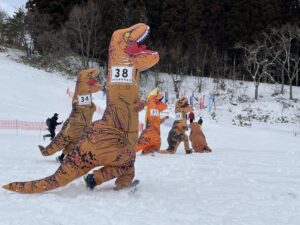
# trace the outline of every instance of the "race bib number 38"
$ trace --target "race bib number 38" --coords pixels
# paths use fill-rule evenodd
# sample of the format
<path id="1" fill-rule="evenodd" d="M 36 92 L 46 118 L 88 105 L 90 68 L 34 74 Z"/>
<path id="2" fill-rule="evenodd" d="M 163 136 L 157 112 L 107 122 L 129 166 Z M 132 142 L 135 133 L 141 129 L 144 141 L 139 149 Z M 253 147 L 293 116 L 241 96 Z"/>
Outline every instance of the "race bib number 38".
<path id="1" fill-rule="evenodd" d="M 79 95 L 78 98 L 79 105 L 87 105 L 91 104 L 91 96 L 89 95 Z"/>
<path id="2" fill-rule="evenodd" d="M 133 67 L 127 67 L 113 66 L 111 70 L 112 74 L 111 81 L 111 83 L 132 83 L 132 77 Z"/>

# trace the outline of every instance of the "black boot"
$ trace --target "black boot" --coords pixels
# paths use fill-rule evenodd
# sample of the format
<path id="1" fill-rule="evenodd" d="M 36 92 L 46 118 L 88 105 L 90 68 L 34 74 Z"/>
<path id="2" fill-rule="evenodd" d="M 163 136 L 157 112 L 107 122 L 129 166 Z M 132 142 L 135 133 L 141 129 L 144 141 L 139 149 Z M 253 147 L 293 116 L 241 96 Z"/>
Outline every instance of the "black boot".
<path id="1" fill-rule="evenodd" d="M 190 150 L 186 150 L 186 154 L 191 154 L 192 153 L 192 149 L 188 149 Z"/>
<path id="2" fill-rule="evenodd" d="M 88 175 L 84 177 L 84 179 L 86 183 L 87 188 L 91 190 L 93 190 L 96 185 L 97 185 L 94 179 L 93 174 L 88 174 Z"/>
<path id="3" fill-rule="evenodd" d="M 65 156 L 65 155 L 63 152 L 61 155 L 56 158 L 57 162 L 58 162 L 62 163 Z"/>

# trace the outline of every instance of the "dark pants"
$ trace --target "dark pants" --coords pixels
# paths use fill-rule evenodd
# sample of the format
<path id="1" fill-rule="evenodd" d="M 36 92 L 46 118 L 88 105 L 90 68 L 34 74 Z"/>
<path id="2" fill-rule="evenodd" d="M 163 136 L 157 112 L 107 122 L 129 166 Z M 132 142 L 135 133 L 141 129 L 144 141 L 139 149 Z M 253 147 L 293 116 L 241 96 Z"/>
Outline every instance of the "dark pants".
<path id="1" fill-rule="evenodd" d="M 55 137 L 55 130 L 49 130 L 50 134 L 44 135 L 43 134 L 44 139 L 46 137 L 50 137 L 50 141 L 51 140 Z"/>
<path id="2" fill-rule="evenodd" d="M 192 121 L 195 119 L 190 119 L 190 124 L 194 122 Z"/>

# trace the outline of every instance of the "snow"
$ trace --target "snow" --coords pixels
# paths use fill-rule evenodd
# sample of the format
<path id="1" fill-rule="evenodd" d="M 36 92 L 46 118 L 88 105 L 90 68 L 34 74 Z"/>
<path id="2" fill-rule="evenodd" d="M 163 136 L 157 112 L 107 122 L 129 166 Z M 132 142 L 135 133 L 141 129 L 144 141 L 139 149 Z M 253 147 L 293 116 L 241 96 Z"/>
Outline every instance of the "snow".
<path id="1" fill-rule="evenodd" d="M 218 225 L 300 225 L 300 147 L 300 137 L 293 134 L 299 103 L 293 103 L 294 106 L 283 110 L 276 97 L 269 97 L 273 90 L 273 86 L 263 84 L 260 90 L 261 98 L 257 101 L 248 102 L 234 106 L 222 100 L 227 94 L 218 96 L 216 107 L 216 120 L 213 120 L 209 112 L 195 108 L 196 117 L 203 116 L 204 121 L 203 128 L 209 145 L 214 151 L 208 154 L 195 154 L 185 155 L 182 143 L 175 155 L 136 156 L 136 178 L 141 181 L 134 193 L 130 189 L 118 191 L 113 190 L 115 182 L 111 181 L 96 187 L 94 191 L 88 191 L 81 177 L 64 187 L 44 193 L 33 195 L 13 193 L 0 188 L 0 225 L 80 225 L 84 224 L 95 225 L 103 224 L 120 225 L 197 225 L 201 224 Z M 21 119 L 29 121 L 43 121 L 55 112 L 59 113 L 59 120 L 65 120 L 71 111 L 71 99 L 66 94 L 67 88 L 74 89 L 75 84 L 74 80 L 67 79 L 56 73 L 48 73 L 16 62 L 7 57 L 7 53 L 0 53 L 0 85 L 1 95 L 0 120 Z M 58 168 L 55 158 L 58 154 L 48 157 L 42 157 L 36 145 L 49 143 L 42 140 L 40 131 L 0 130 L 1 157 L 0 162 L 0 184 L 3 185 L 9 182 L 31 180 L 48 176 Z M 272 118 L 266 123 L 251 119 L 251 127 L 234 126 L 231 121 L 248 106 L 258 114 L 268 113 Z M 162 150 L 167 147 L 166 139 L 170 128 L 167 122 L 162 128 Z M 101 93 L 94 95 L 95 104 L 105 107 L 105 101 Z M 170 99 L 174 98 L 171 83 L 166 81 L 162 90 L 169 90 Z M 190 78 L 183 81 L 187 93 L 195 83 Z M 208 96 L 214 84 L 207 79 L 204 93 Z M 153 88 L 153 79 L 149 77 L 144 94 Z M 284 116 L 288 118 L 289 123 L 276 123 L 276 117 Z M 249 82 L 245 92 L 251 99 L 254 92 Z M 174 117 L 173 109 L 174 105 L 170 104 L 169 117 Z M 300 90 L 294 86 L 296 98 L 300 99 Z M 140 115 L 140 121 L 144 121 L 144 110 Z M 94 119 L 99 119 L 101 115 L 95 114 Z M 166 75 L 161 76 L 166 79 Z"/>

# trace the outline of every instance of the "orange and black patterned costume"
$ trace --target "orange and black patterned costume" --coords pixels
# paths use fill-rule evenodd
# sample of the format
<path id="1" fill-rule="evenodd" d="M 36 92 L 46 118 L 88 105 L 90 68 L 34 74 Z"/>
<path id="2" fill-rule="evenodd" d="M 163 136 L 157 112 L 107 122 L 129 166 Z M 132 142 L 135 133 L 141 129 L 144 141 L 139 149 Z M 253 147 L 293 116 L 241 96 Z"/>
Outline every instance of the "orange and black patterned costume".
<path id="1" fill-rule="evenodd" d="M 80 140 L 73 150 L 68 154 L 56 172 L 52 175 L 43 179 L 25 182 L 13 182 L 2 187 L 15 192 L 29 193 L 33 193 L 46 191 L 63 186 L 75 179 L 86 174 L 87 172 L 96 167 L 102 166 L 101 168 L 93 171 L 93 175 L 97 185 L 117 177 L 115 182 L 118 187 L 125 187 L 130 185 L 135 175 L 135 170 L 134 166 L 135 160 L 135 147 L 138 135 L 138 112 L 144 108 L 144 102 L 139 99 L 139 84 L 140 72 L 154 66 L 159 60 L 158 52 L 147 50 L 145 46 L 138 43 L 146 37 L 149 30 L 147 25 L 140 23 L 128 28 L 115 31 L 110 42 L 109 53 L 107 84 L 107 105 L 102 119 L 92 123 L 87 132 Z"/>
<path id="2" fill-rule="evenodd" d="M 147 105 L 146 116 L 146 127 L 141 134 L 138 139 L 136 147 L 135 146 L 136 151 L 140 151 L 141 149 L 144 154 L 145 154 L 159 150 L 161 145 L 160 128 L 160 124 L 164 122 L 168 117 L 169 116 L 165 116 L 165 117 L 161 119 L 160 116 L 160 112 L 166 109 L 168 105 L 162 102 L 163 96 L 162 96 L 158 94 L 156 95 L 150 95 L 148 99 Z"/>
<path id="3" fill-rule="evenodd" d="M 189 142 L 188 137 L 185 133 L 187 126 L 187 113 L 191 112 L 193 107 L 189 105 L 188 102 L 187 98 L 183 97 L 177 101 L 175 107 L 175 115 L 176 117 L 172 127 L 170 131 L 169 132 L 167 140 L 168 142 L 168 148 L 165 150 L 160 150 L 159 153 L 166 154 L 172 154 L 176 153 L 176 151 L 179 145 L 183 140 L 184 143 L 184 148 L 186 153 L 190 153 L 193 151 L 192 150 L 189 146 Z"/>
<path id="4" fill-rule="evenodd" d="M 194 122 L 190 126 L 191 131 L 189 136 L 190 142 L 191 140 L 193 150 L 198 153 L 210 152 L 212 151 L 210 147 L 207 144 L 205 136 L 199 124 Z"/>
<path id="5" fill-rule="evenodd" d="M 96 109 L 95 105 L 92 101 L 92 93 L 99 92 L 101 88 L 97 81 L 97 77 L 99 72 L 97 68 L 90 69 L 81 71 L 77 78 L 76 84 L 75 91 L 72 101 L 72 110 L 69 118 L 65 121 L 61 130 L 55 138 L 51 142 L 47 147 L 39 146 L 42 155 L 47 156 L 51 155 L 57 152 L 62 150 L 65 155 L 69 153 L 75 146 L 79 140 L 82 135 L 86 133 L 87 129 L 90 125 L 92 123 L 93 115 Z"/>

